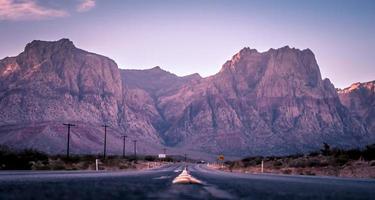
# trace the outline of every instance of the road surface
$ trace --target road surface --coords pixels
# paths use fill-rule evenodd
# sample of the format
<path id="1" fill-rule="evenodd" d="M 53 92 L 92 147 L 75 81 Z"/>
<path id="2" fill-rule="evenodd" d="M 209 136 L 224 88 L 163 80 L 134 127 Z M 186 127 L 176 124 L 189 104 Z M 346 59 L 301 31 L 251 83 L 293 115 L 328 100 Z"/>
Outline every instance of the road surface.
<path id="1" fill-rule="evenodd" d="M 172 184 L 173 179 L 180 174 L 185 164 L 173 164 L 156 169 L 130 172 L 103 172 L 69 171 L 60 172 L 48 171 L 0 171 L 0 199 L 35 199 L 39 200 L 48 199 L 143 199 L 284 199 L 288 200 L 299 199 L 375 199 L 375 180 L 367 179 L 349 179 L 321 177 L 243 174 L 223 172 L 209 169 L 204 165 L 189 164 L 187 168 L 190 174 L 200 180 L 203 184 Z"/>

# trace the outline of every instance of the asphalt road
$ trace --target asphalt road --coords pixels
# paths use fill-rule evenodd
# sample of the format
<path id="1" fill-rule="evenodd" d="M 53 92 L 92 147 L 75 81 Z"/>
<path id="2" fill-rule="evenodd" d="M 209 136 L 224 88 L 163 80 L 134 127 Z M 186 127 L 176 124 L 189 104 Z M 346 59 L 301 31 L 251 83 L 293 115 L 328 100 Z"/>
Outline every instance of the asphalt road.
<path id="1" fill-rule="evenodd" d="M 193 184 L 172 184 L 172 180 L 177 176 L 184 167 L 184 164 L 174 164 L 151 170 L 127 172 L 98 172 L 76 171 L 55 172 L 47 171 L 40 172 L 36 171 L 6 171 L 0 172 L 0 199 L 33 199 L 37 200 L 50 199 L 285 199 L 289 200 L 298 199 L 375 199 L 375 180 L 365 179 L 351 179 L 320 177 L 272 175 L 258 175 L 230 173 L 207 169 L 206 165 L 188 165 L 188 170 L 191 175 L 204 183 L 199 185 Z"/>

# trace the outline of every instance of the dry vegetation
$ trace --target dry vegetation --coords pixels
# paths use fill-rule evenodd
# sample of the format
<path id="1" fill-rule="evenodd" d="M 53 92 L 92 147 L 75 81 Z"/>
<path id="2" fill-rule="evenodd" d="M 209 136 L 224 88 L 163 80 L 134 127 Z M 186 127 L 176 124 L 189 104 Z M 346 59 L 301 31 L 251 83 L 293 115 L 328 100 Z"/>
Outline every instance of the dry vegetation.
<path id="1" fill-rule="evenodd" d="M 336 149 L 331 149 L 329 145 L 325 144 L 323 148 L 320 152 L 313 152 L 307 155 L 295 155 L 279 157 L 249 157 L 236 161 L 228 161 L 220 165 L 213 165 L 213 167 L 228 171 L 248 173 L 261 173 L 261 162 L 264 161 L 264 172 L 267 173 L 283 174 L 304 175 L 332 176 L 364 178 L 375 178 L 375 144 L 367 146 L 366 148 L 361 150 L 359 149 L 346 150 Z"/>
<path id="2" fill-rule="evenodd" d="M 96 170 L 95 161 L 98 157 L 99 161 L 99 170 L 118 170 L 141 169 L 150 168 L 159 166 L 163 163 L 158 161 L 155 156 L 138 156 L 137 160 L 132 156 L 128 156 L 124 158 L 120 156 L 109 156 L 103 160 L 101 156 L 91 155 L 77 155 L 71 156 L 68 160 L 65 156 L 57 155 L 52 156 L 32 149 L 28 149 L 20 151 L 16 151 L 4 146 L 0 146 L 0 170 Z M 170 162 L 171 160 L 167 158 L 166 162 Z"/>

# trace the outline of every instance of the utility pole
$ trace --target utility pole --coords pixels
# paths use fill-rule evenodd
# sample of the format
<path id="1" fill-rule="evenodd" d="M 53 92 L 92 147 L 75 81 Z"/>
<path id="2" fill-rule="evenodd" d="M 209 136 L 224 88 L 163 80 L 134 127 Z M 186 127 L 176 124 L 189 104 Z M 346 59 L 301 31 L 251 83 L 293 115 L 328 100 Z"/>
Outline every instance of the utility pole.
<path id="1" fill-rule="evenodd" d="M 104 127 L 104 133 L 105 131 L 104 138 L 104 151 L 103 156 L 105 160 L 106 156 L 106 141 L 107 131 L 107 127 L 109 127 L 109 126 L 105 124 L 106 125 L 101 126 Z"/>
<path id="2" fill-rule="evenodd" d="M 120 137 L 124 138 L 123 139 L 123 158 L 125 158 L 125 152 L 126 148 L 125 150 L 126 146 L 126 138 L 129 136 L 124 135 Z"/>
<path id="3" fill-rule="evenodd" d="M 164 158 L 160 158 L 161 162 L 162 160 L 166 161 L 166 148 L 163 148 L 163 150 Z"/>
<path id="4" fill-rule="evenodd" d="M 135 161 L 137 164 L 137 147 L 136 146 L 137 140 L 133 140 L 134 144 L 134 153 Z"/>
<path id="5" fill-rule="evenodd" d="M 67 126 L 68 128 L 67 143 L 67 158 L 69 158 L 69 154 L 70 144 L 70 130 L 72 126 L 76 126 L 73 124 L 68 123 L 66 124 L 64 123 L 63 125 Z"/>
<path id="6" fill-rule="evenodd" d="M 166 148 L 163 148 L 163 152 L 166 156 Z"/>

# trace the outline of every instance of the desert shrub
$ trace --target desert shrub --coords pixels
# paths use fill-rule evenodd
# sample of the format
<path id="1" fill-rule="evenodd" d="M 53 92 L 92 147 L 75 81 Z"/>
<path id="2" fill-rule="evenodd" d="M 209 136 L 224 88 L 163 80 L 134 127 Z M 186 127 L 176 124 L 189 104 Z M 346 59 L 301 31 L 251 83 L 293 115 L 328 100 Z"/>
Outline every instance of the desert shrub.
<path id="1" fill-rule="evenodd" d="M 119 169 L 125 169 L 134 168 L 136 167 L 131 164 L 132 163 L 127 162 L 123 162 L 125 163 L 121 163 L 119 166 Z"/>
<path id="2" fill-rule="evenodd" d="M 246 167 L 247 166 L 253 166 L 261 164 L 262 160 L 266 158 L 260 156 L 258 157 L 253 157 L 252 160 L 247 161 L 249 162 L 243 161 Z"/>
<path id="3" fill-rule="evenodd" d="M 60 159 L 55 159 L 57 160 L 50 160 L 49 163 L 49 168 L 52 170 L 65 170 L 66 168 L 65 162 Z"/>
<path id="4" fill-rule="evenodd" d="M 32 161 L 31 164 L 32 164 L 31 169 L 34 170 L 50 170 L 50 167 L 48 162 L 36 161 L 37 162 Z"/>
<path id="5" fill-rule="evenodd" d="M 301 168 L 305 168 L 307 166 L 305 160 L 301 159 L 295 159 L 297 160 L 292 160 L 289 164 L 290 167 Z"/>
<path id="6" fill-rule="evenodd" d="M 44 162 L 48 162 L 48 158 L 47 155 L 39 151 L 32 149 L 28 149 L 21 151 L 16 151 L 9 148 L 5 146 L 1 146 L 0 149 L 0 169 L 13 170 L 26 170 L 31 169 L 31 168 L 33 164 L 34 163 L 38 161 Z"/>
<path id="7" fill-rule="evenodd" d="M 238 168 L 245 167 L 244 163 L 241 161 L 235 161 L 234 163 L 233 161 L 232 168 Z"/>
<path id="8" fill-rule="evenodd" d="M 366 146 L 366 147 L 362 154 L 363 154 L 363 158 L 367 161 L 375 160 L 375 144 L 370 145 Z"/>
<path id="9" fill-rule="evenodd" d="M 294 154 L 286 156 L 286 158 L 296 159 L 297 158 L 304 157 L 304 155 L 302 154 Z"/>
<path id="10" fill-rule="evenodd" d="M 322 155 L 327 156 L 331 154 L 331 150 L 330 145 L 326 144 L 328 143 L 323 143 L 323 148 L 321 150 Z"/>
<path id="11" fill-rule="evenodd" d="M 39 160 L 44 161 L 48 160 L 48 158 L 47 154 L 41 152 L 37 150 L 31 149 L 26 149 L 22 151 L 21 150 L 20 157 L 21 157 L 27 160 L 37 161 Z"/>
<path id="12" fill-rule="evenodd" d="M 353 160 L 357 160 L 362 156 L 362 152 L 358 149 L 351 149 L 353 150 L 349 150 L 345 151 L 345 153 L 348 157 L 348 159 Z"/>
<path id="13" fill-rule="evenodd" d="M 166 162 L 174 162 L 175 160 L 171 157 L 169 156 L 164 159 Z"/>
<path id="14" fill-rule="evenodd" d="M 264 158 L 264 161 L 273 161 L 277 160 L 277 157 L 273 156 L 268 156 Z"/>
<path id="15" fill-rule="evenodd" d="M 235 162 L 233 161 L 225 161 L 224 164 L 228 166 L 234 165 Z"/>
<path id="16" fill-rule="evenodd" d="M 133 154 L 132 156 L 128 156 L 128 160 L 131 161 L 139 160 L 139 157 L 135 157 Z"/>
<path id="17" fill-rule="evenodd" d="M 232 171 L 235 165 L 235 162 L 233 161 L 225 161 L 224 164 L 228 167 L 230 171 Z"/>
<path id="18" fill-rule="evenodd" d="M 306 166 L 311 167 L 320 167 L 322 164 L 320 160 L 316 158 L 310 158 L 312 159 L 308 159 L 306 162 Z"/>
<path id="19" fill-rule="evenodd" d="M 304 172 L 302 168 L 297 168 L 295 172 L 297 173 L 295 174 L 304 175 Z"/>
<path id="20" fill-rule="evenodd" d="M 149 161 L 154 161 L 157 159 L 155 158 L 157 157 L 148 155 L 144 157 L 144 160 Z"/>
<path id="21" fill-rule="evenodd" d="M 290 169 L 283 169 L 280 171 L 284 174 L 291 174 L 292 172 L 292 170 Z"/>
<path id="22" fill-rule="evenodd" d="M 103 159 L 100 161 L 105 165 L 111 166 L 115 165 L 119 165 L 117 164 L 121 163 L 122 160 L 121 159 L 113 158 L 107 157 L 109 158 Z"/>
<path id="23" fill-rule="evenodd" d="M 313 172 L 308 170 L 309 171 L 305 171 L 304 174 L 305 175 L 313 176 L 317 175 Z"/>
<path id="24" fill-rule="evenodd" d="M 255 158 L 253 157 L 247 157 L 240 160 L 243 162 L 249 162 L 253 160 Z"/>
<path id="25" fill-rule="evenodd" d="M 83 170 L 91 168 L 90 167 L 91 162 L 87 161 L 81 161 L 79 162 L 74 164 L 73 167 L 75 169 Z M 92 163 L 94 163 L 93 161 Z"/>
<path id="26" fill-rule="evenodd" d="M 308 154 L 308 156 L 310 156 L 314 157 L 320 155 L 320 152 L 315 151 Z"/>
<path id="27" fill-rule="evenodd" d="M 263 161 L 264 157 L 260 156 L 256 156 L 258 157 L 247 157 L 241 160 L 241 161 L 245 163 L 248 162 L 255 162 L 253 161 L 258 162 L 260 163 L 262 159 Z"/>
<path id="28" fill-rule="evenodd" d="M 281 167 L 283 164 L 281 161 L 277 160 L 273 162 L 273 166 L 276 167 Z"/>
<path id="29" fill-rule="evenodd" d="M 338 155 L 332 159 L 333 161 L 332 165 L 335 166 L 340 166 L 344 165 L 350 161 L 349 156 L 345 154 L 341 154 L 339 155 Z"/>

